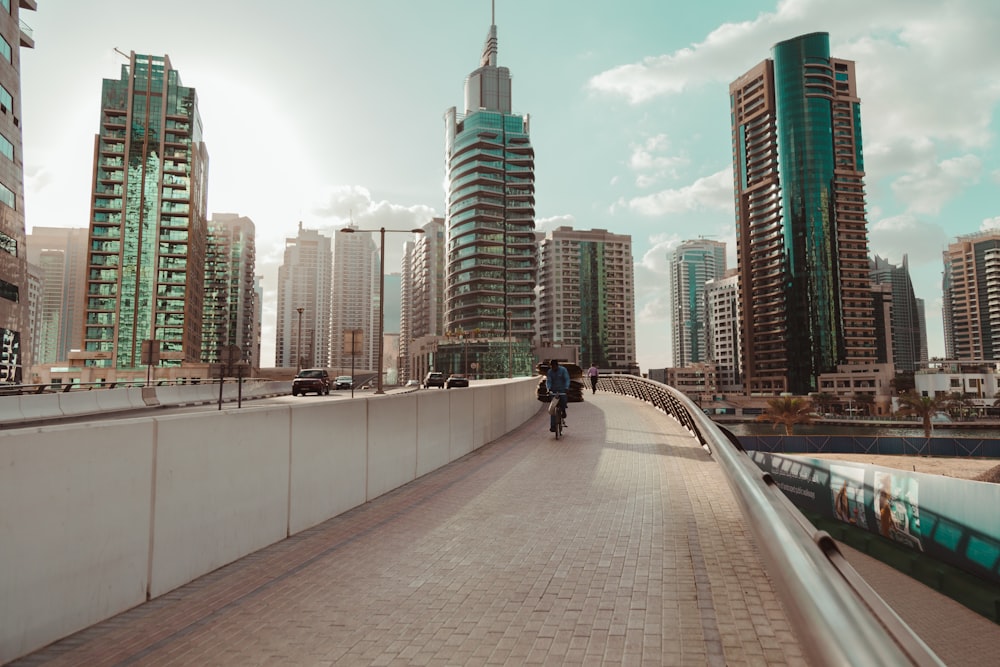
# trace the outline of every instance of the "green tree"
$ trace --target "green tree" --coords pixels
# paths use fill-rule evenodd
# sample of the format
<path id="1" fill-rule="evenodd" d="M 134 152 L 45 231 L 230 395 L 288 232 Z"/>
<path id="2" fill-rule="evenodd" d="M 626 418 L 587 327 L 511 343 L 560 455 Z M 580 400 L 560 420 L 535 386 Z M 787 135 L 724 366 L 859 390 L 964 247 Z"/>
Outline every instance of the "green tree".
<path id="1" fill-rule="evenodd" d="M 812 413 L 813 408 L 812 403 L 809 399 L 800 397 L 779 397 L 768 400 L 767 410 L 756 418 L 757 421 L 769 421 L 776 425 L 783 424 L 785 428 L 785 435 L 793 435 L 793 427 L 797 424 L 811 424 L 813 420 Z"/>
<path id="2" fill-rule="evenodd" d="M 930 438 L 932 430 L 932 418 L 941 408 L 944 402 L 944 399 L 916 394 L 915 392 L 908 392 L 903 394 L 899 397 L 900 413 L 906 415 L 914 415 L 921 419 L 924 431 L 925 438 Z"/>

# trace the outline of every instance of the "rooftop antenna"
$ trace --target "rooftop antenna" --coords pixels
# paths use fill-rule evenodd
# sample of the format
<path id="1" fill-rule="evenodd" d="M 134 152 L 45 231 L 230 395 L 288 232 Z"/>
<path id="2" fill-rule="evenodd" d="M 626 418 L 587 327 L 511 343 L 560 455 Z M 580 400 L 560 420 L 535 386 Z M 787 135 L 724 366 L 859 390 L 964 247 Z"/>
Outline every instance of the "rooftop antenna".
<path id="1" fill-rule="evenodd" d="M 491 0 L 491 24 L 495 25 L 495 0 Z"/>

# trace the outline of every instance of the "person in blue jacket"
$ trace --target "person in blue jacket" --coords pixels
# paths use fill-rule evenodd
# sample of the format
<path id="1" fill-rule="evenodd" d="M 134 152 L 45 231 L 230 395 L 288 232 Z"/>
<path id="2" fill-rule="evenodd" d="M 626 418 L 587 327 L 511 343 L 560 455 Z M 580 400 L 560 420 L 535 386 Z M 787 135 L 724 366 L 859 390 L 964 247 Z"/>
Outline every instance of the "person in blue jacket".
<path id="1" fill-rule="evenodd" d="M 569 374 L 566 368 L 562 367 L 556 359 L 550 360 L 550 367 L 546 374 L 546 387 L 550 394 L 555 393 L 559 393 L 559 410 L 561 415 L 565 420 L 567 403 L 567 392 L 569 388 L 570 382 Z M 555 421 L 556 417 L 554 415 L 550 417 L 550 431 L 555 432 Z"/>

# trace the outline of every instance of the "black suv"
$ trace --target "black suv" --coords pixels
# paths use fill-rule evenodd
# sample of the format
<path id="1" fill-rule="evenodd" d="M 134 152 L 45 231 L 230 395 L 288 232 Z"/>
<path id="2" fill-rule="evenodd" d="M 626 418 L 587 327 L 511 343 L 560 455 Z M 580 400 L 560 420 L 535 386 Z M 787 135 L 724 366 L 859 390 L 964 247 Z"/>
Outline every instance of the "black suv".
<path id="1" fill-rule="evenodd" d="M 318 395 L 329 394 L 330 390 L 330 379 L 326 369 L 301 369 L 293 379 L 292 384 L 292 396 L 314 392 Z"/>
<path id="2" fill-rule="evenodd" d="M 424 388 L 435 387 L 444 388 L 446 379 L 442 372 L 429 372 L 426 376 L 423 384 Z"/>

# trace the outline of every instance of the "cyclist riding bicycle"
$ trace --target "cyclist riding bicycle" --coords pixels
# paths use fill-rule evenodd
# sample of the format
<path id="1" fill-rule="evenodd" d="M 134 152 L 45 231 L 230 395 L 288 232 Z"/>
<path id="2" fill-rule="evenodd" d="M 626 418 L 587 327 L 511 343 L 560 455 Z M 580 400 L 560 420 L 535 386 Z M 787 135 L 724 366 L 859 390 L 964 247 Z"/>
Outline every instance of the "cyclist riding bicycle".
<path id="1" fill-rule="evenodd" d="M 559 404 L 559 415 L 554 415 L 550 416 L 550 432 L 556 432 L 556 419 L 559 418 L 565 419 L 567 403 L 567 392 L 569 388 L 570 382 L 569 374 L 566 368 L 562 367 L 556 359 L 552 359 L 550 363 L 549 369 L 546 374 L 546 387 L 548 391 L 554 398 L 558 398 Z"/>

